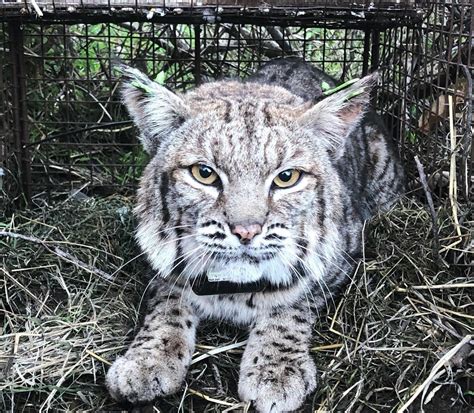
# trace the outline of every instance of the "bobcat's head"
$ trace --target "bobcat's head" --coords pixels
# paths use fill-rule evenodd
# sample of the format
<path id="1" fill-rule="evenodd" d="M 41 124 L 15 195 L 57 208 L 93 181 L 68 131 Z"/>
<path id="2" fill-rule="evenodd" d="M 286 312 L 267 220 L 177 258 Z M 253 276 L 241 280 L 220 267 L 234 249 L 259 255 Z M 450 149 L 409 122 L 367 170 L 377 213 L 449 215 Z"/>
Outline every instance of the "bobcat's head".
<path id="1" fill-rule="evenodd" d="M 225 81 L 209 83 L 183 95 L 176 94 L 153 82 L 137 70 L 125 68 L 126 79 L 122 97 L 140 132 L 140 138 L 151 159 L 141 180 L 136 211 L 139 221 L 137 236 L 152 265 L 164 278 L 178 273 L 184 283 L 206 273 L 210 279 L 243 283 L 265 280 L 277 287 L 291 284 L 302 277 L 322 278 L 326 265 L 333 260 L 341 248 L 337 225 L 342 213 L 340 181 L 333 164 L 344 152 L 345 140 L 359 122 L 368 103 L 370 87 L 374 82 L 374 76 L 368 77 L 316 104 L 306 102 L 281 87 L 260 84 Z"/>

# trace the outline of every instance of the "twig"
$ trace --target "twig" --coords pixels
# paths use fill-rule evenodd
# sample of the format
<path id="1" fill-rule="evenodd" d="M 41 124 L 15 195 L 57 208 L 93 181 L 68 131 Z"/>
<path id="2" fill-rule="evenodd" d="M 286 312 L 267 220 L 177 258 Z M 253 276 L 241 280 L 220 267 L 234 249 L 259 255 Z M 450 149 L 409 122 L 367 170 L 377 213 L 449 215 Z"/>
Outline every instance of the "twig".
<path id="1" fill-rule="evenodd" d="M 112 364 L 111 362 L 107 360 L 93 352 L 87 349 L 85 349 L 85 352 L 99 361 L 109 366 L 113 365 Z"/>
<path id="2" fill-rule="evenodd" d="M 266 28 L 268 33 L 269 33 L 272 38 L 280 47 L 285 53 L 292 53 L 292 51 L 291 44 L 287 41 L 285 41 L 282 32 L 279 31 L 277 27 L 271 26 L 267 26 Z"/>
<path id="3" fill-rule="evenodd" d="M 30 2 L 34 9 L 39 18 L 43 17 L 43 13 L 42 11 L 35 0 L 30 0 Z"/>
<path id="4" fill-rule="evenodd" d="M 218 368 L 215 363 L 211 362 L 210 364 L 213 372 L 216 385 L 216 391 L 217 395 L 221 396 L 225 395 L 225 393 L 222 381 L 221 375 Z"/>
<path id="5" fill-rule="evenodd" d="M 218 404 L 228 406 L 233 406 L 237 403 L 231 403 L 213 398 L 205 394 L 195 390 L 188 388 L 187 390 L 189 393 L 197 396 L 204 399 L 205 400 Z"/>
<path id="6" fill-rule="evenodd" d="M 34 237 L 27 236 L 22 234 L 15 233 L 7 231 L 0 231 L 0 236 L 3 236 L 8 237 L 21 239 L 32 242 L 39 243 L 43 244 L 43 241 L 38 238 Z"/>
<path id="7" fill-rule="evenodd" d="M 110 281 L 114 278 L 109 274 L 80 260 L 74 256 L 63 250 L 55 246 L 54 252 L 57 256 L 91 273 L 98 275 L 103 278 Z"/>
<path id="8" fill-rule="evenodd" d="M 464 136 L 461 141 L 462 145 L 465 150 L 463 151 L 461 159 L 463 172 L 465 181 L 463 187 L 464 195 L 465 199 L 469 201 L 469 196 L 470 180 L 473 178 L 468 176 L 468 167 L 469 152 L 468 148 L 472 147 L 472 135 L 473 131 L 471 127 L 466 127 L 465 130 Z M 473 99 L 471 91 L 473 90 L 472 76 L 469 68 L 465 64 L 460 64 L 460 66 L 463 70 L 465 78 L 467 83 L 465 100 L 468 108 L 465 112 L 465 125 L 472 125 L 472 109 Z"/>
<path id="9" fill-rule="evenodd" d="M 355 386 L 357 388 L 356 393 L 355 395 L 351 397 L 352 399 L 351 403 L 348 405 L 345 411 L 352 411 L 352 409 L 359 399 L 364 383 L 364 379 L 361 379 L 355 383 L 345 391 L 343 393 L 340 398 L 341 399 L 342 399 L 348 395 L 352 390 Z"/>
<path id="10" fill-rule="evenodd" d="M 450 138 L 451 147 L 450 148 L 451 152 L 450 165 L 449 196 L 451 204 L 454 224 L 458 235 L 460 238 L 462 235 L 458 218 L 457 206 L 457 188 L 456 165 L 456 137 L 454 125 L 454 110 L 453 99 L 452 95 L 448 95 L 449 109 Z"/>
<path id="11" fill-rule="evenodd" d="M 408 401 L 397 410 L 397 413 L 401 413 L 407 410 L 408 408 L 423 391 L 432 381 L 438 372 L 445 364 L 447 362 L 457 354 L 457 353 L 464 345 L 472 340 L 472 335 L 467 335 L 453 348 L 444 354 L 444 355 L 435 365 L 431 371 L 429 375 L 418 388 L 417 388 Z"/>
<path id="12" fill-rule="evenodd" d="M 215 348 L 206 353 L 201 355 L 197 357 L 191 361 L 191 365 L 192 365 L 209 357 L 212 355 L 215 355 L 233 349 L 244 346 L 247 342 L 247 340 L 246 340 L 239 342 L 235 343 L 222 347 Z"/>
<path id="13" fill-rule="evenodd" d="M 64 132 L 56 134 L 51 135 L 41 140 L 34 142 L 28 144 L 23 147 L 27 148 L 33 146 L 39 145 L 50 141 L 71 135 L 82 133 L 90 131 L 97 130 L 101 132 L 121 132 L 125 130 L 133 127 L 131 119 L 126 121 L 121 121 L 101 123 L 88 127 L 71 130 Z M 123 128 L 106 130 L 105 128 L 116 126 L 121 126 L 124 125 L 126 126 Z"/>
<path id="14" fill-rule="evenodd" d="M 5 269 L 0 267 L 0 271 L 2 271 L 5 275 L 11 279 L 11 281 L 23 290 L 24 290 L 26 294 L 30 296 L 30 298 L 31 298 L 36 301 L 41 301 L 35 295 L 24 286 L 14 277 Z"/>
<path id="15" fill-rule="evenodd" d="M 336 349 L 338 349 L 344 346 L 342 343 L 337 343 L 333 344 L 326 345 L 320 346 L 318 346 L 310 348 L 311 353 L 312 352 L 329 350 Z"/>
<path id="16" fill-rule="evenodd" d="M 113 118 L 107 110 L 105 106 L 100 102 L 100 100 L 95 97 L 92 92 L 76 83 L 75 87 L 87 94 L 96 102 L 103 111 L 103 115 L 104 113 L 112 122 Z M 96 123 L 100 123 L 103 117 L 102 114 L 100 118 Z"/>
<path id="17" fill-rule="evenodd" d="M 425 173 L 424 168 L 417 155 L 414 157 L 420 178 L 427 200 L 431 217 L 432 223 L 432 230 L 434 241 L 433 249 L 433 253 L 435 257 L 437 263 L 441 263 L 440 250 L 439 233 L 439 229 L 437 221 L 437 215 L 435 210 L 433 201 L 431 193 L 427 182 Z"/>
<path id="18" fill-rule="evenodd" d="M 35 243 L 40 244 L 45 248 L 52 253 L 65 260 L 85 270 L 90 273 L 97 275 L 109 281 L 112 281 L 114 277 L 111 275 L 101 270 L 82 261 L 76 257 L 58 247 L 55 247 L 54 250 L 50 249 L 43 240 L 32 236 L 28 236 L 8 231 L 0 231 L 0 236 L 15 238 L 24 240 Z"/>
<path id="19" fill-rule="evenodd" d="M 408 288 L 397 287 L 395 290 L 398 292 L 408 292 L 411 290 L 425 290 L 440 289 L 461 288 L 474 288 L 474 284 L 470 283 L 458 283 L 456 284 L 445 284 L 431 285 L 427 285 L 411 286 Z"/>

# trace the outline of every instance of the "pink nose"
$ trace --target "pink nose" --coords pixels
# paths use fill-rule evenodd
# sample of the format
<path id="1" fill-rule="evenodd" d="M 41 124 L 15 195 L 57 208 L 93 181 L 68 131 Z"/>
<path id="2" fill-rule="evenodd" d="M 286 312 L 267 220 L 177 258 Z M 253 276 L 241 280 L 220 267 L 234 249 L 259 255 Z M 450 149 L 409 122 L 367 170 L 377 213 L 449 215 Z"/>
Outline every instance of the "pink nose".
<path id="1" fill-rule="evenodd" d="M 241 225 L 239 224 L 237 225 L 231 226 L 231 232 L 237 236 L 242 244 L 247 244 L 258 234 L 262 233 L 262 228 L 260 224 Z"/>

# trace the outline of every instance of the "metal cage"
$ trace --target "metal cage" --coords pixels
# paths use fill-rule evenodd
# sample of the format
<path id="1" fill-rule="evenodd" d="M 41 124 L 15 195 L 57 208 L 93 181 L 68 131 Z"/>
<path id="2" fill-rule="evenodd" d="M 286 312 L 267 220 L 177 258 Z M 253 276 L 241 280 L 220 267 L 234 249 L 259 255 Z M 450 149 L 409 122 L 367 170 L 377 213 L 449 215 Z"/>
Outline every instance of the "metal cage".
<path id="1" fill-rule="evenodd" d="M 381 81 L 373 103 L 398 143 L 411 180 L 416 183 L 418 175 L 413 167 L 413 158 L 417 154 L 425 168 L 434 194 L 443 197 L 454 178 L 457 197 L 468 199 L 472 189 L 472 51 L 474 43 L 471 0 L 391 1 L 305 1 L 259 3 L 255 1 L 162 1 L 158 4 L 147 0 L 13 1 L 0 2 L 0 137 L 0 156 L 3 190 L 10 200 L 33 202 L 66 195 L 77 190 L 98 195 L 133 191 L 147 158 L 136 140 L 136 132 L 119 101 L 117 76 L 113 69 L 114 61 L 120 60 L 143 70 L 158 81 L 176 90 L 185 90 L 199 83 L 222 77 L 245 77 L 271 58 L 290 55 L 303 57 L 342 81 L 378 70 Z"/>

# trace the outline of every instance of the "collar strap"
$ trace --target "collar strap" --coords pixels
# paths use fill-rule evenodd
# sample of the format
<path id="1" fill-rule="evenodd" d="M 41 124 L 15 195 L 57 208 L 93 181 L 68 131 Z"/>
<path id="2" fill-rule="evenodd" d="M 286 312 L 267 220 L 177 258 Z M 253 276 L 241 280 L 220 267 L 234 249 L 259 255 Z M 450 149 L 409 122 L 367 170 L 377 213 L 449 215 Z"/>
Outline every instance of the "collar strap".
<path id="1" fill-rule="evenodd" d="M 207 276 L 203 275 L 192 282 L 192 289 L 196 295 L 204 296 L 207 295 L 233 294 L 262 292 L 263 291 L 271 286 L 267 280 L 261 280 L 250 283 L 237 283 L 225 281 L 209 281 Z"/>

